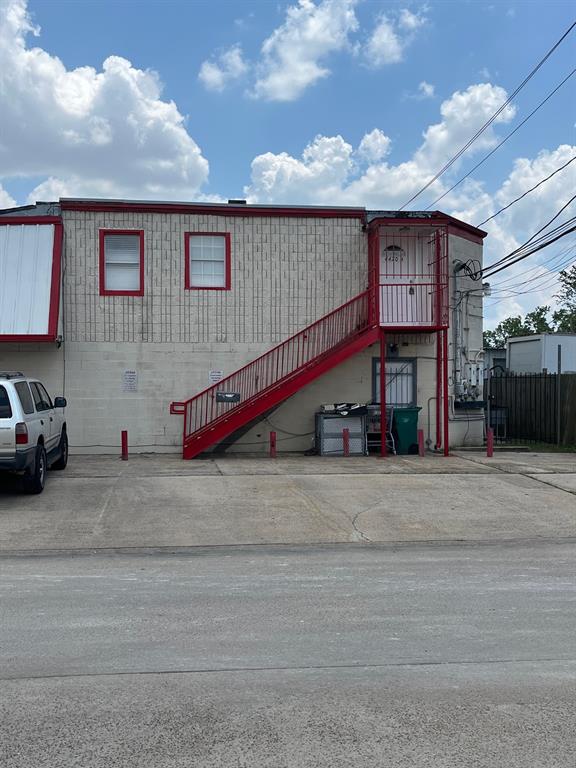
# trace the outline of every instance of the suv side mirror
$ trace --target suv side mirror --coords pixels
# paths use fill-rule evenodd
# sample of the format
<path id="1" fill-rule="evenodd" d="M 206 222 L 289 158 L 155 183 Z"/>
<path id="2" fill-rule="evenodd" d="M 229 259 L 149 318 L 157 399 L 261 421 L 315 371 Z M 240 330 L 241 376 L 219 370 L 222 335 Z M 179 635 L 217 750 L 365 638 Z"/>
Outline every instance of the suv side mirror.
<path id="1" fill-rule="evenodd" d="M 54 400 L 54 408 L 65 408 L 67 404 L 67 402 L 66 398 L 62 397 L 56 397 Z"/>

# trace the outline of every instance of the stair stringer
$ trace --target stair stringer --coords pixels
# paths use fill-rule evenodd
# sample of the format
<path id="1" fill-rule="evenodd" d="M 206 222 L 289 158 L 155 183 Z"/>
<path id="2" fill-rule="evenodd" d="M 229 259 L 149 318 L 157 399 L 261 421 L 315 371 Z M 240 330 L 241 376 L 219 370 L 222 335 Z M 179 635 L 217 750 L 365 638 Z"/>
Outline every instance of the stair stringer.
<path id="1" fill-rule="evenodd" d="M 192 459 L 214 444 L 221 441 L 248 422 L 252 421 L 269 409 L 287 399 L 309 383 L 375 342 L 379 340 L 379 326 L 373 326 L 346 340 L 286 378 L 229 412 L 223 417 L 186 438 L 183 447 L 183 459 Z"/>

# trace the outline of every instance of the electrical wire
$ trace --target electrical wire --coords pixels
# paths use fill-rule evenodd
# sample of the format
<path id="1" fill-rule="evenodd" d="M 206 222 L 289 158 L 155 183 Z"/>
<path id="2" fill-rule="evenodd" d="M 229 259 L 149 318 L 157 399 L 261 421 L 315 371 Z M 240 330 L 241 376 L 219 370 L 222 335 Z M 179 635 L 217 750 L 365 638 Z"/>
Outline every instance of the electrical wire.
<path id="1" fill-rule="evenodd" d="M 528 243 L 523 244 L 520 248 L 510 254 L 499 262 L 497 262 L 484 270 L 484 276 L 490 276 L 488 272 L 493 274 L 505 267 L 510 266 L 520 260 L 526 255 L 529 255 L 534 252 L 569 234 L 574 230 L 573 224 L 576 222 L 576 217 L 571 218 L 562 225 L 556 228 L 534 242 L 530 248 L 527 248 Z M 498 270 L 493 268 L 498 266 Z"/>
<path id="2" fill-rule="evenodd" d="M 532 273 L 537 273 L 533 279 L 539 278 L 542 274 L 540 271 L 544 265 L 549 270 L 552 268 L 557 269 L 561 269 L 560 264 L 562 260 L 572 249 L 576 243 L 576 238 L 573 238 L 571 243 L 565 248 L 560 251 L 545 265 L 538 264 L 524 272 L 521 278 L 525 278 Z M 500 290 L 500 287 L 516 281 L 515 285 L 521 285 L 532 280 L 530 279 L 523 279 L 518 282 L 520 275 L 513 275 L 513 276 L 491 283 L 491 290 Z"/>
<path id="3" fill-rule="evenodd" d="M 510 298 L 514 296 L 526 295 L 531 293 L 543 291 L 556 283 L 559 276 L 559 271 L 556 271 L 552 273 L 548 272 L 543 274 L 542 273 L 528 281 L 511 286 L 508 288 L 497 289 L 495 295 L 501 298 Z M 573 251 L 566 260 L 559 266 L 559 270 L 564 269 L 572 265 L 576 254 Z"/>
<path id="4" fill-rule="evenodd" d="M 526 241 L 523 244 L 503 258 L 484 268 L 481 273 L 483 277 L 488 277 L 517 262 L 557 240 L 574 230 L 574 228 L 563 231 L 576 220 L 576 217 L 568 220 L 537 240 L 536 237 L 551 225 L 576 198 L 575 194 L 559 211 Z M 533 242 L 533 247 L 529 249 L 526 247 Z"/>
<path id="5" fill-rule="evenodd" d="M 427 189 L 457 161 L 462 155 L 497 118 L 523 88 L 538 71 L 557 48 L 576 26 L 576 21 L 574 21 L 545 55 L 507 99 L 473 136 L 422 188 L 398 209 L 402 210 L 416 199 Z"/>
<path id="6" fill-rule="evenodd" d="M 488 274 L 485 273 L 484 276 L 488 277 L 510 267 L 522 260 L 555 242 L 570 233 L 576 231 L 576 224 L 564 232 L 563 232 L 545 241 L 538 244 L 512 261 L 502 265 Z M 572 220 L 576 222 L 576 219 Z"/>
<path id="7" fill-rule="evenodd" d="M 550 175 L 540 181 L 534 186 L 515 199 L 486 219 L 475 226 L 479 227 L 485 224 L 513 205 L 518 202 L 554 176 L 576 160 L 576 155 L 571 158 L 571 159 L 551 173 Z M 575 68 L 574 72 L 576 72 Z"/>
<path id="8" fill-rule="evenodd" d="M 510 297 L 514 295 L 520 295 L 543 290 L 556 281 L 560 272 L 570 266 L 574 259 L 575 253 L 574 244 L 571 244 L 568 248 L 561 251 L 555 259 L 545 265 L 538 265 L 528 272 L 528 274 L 533 273 L 532 276 L 526 279 L 522 279 L 517 275 L 491 287 L 491 294 Z M 527 290 L 521 290 L 529 287 Z"/>
<path id="9" fill-rule="evenodd" d="M 467 173 L 447 190 L 424 209 L 428 210 L 434 206 L 470 176 L 481 166 L 527 122 L 576 72 L 575 68 L 544 98 L 526 117 L 489 152 Z M 482 222 L 478 227 L 485 222 Z"/>

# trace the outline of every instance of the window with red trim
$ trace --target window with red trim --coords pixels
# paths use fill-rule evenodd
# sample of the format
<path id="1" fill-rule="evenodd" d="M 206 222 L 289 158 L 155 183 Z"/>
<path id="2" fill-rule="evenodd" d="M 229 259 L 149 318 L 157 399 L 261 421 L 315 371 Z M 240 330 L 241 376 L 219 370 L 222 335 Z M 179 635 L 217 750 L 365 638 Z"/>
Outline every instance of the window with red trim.
<path id="1" fill-rule="evenodd" d="M 140 230 L 100 230 L 100 295 L 109 295 L 142 296 L 144 292 L 144 232 Z"/>
<path id="2" fill-rule="evenodd" d="M 230 290 L 231 285 L 231 263 L 230 258 L 231 250 L 230 233 L 185 233 L 185 289 L 194 289 Z"/>

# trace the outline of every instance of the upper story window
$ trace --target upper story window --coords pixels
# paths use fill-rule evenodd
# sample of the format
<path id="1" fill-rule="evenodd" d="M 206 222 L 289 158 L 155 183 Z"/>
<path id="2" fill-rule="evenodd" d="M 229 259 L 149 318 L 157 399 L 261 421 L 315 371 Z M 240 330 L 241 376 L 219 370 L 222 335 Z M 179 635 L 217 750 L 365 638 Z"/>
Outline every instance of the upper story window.
<path id="1" fill-rule="evenodd" d="M 144 233 L 140 230 L 100 230 L 100 295 L 127 295 L 142 296 L 144 292 Z"/>
<path id="2" fill-rule="evenodd" d="M 229 290 L 231 286 L 231 277 L 230 254 L 231 250 L 229 233 L 185 233 L 185 289 L 204 289 Z"/>

